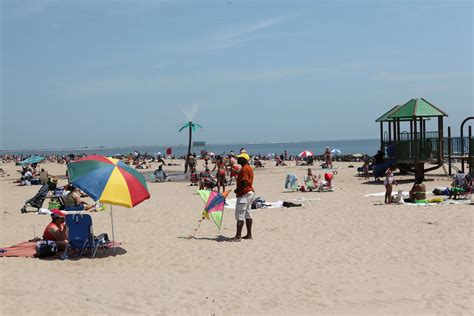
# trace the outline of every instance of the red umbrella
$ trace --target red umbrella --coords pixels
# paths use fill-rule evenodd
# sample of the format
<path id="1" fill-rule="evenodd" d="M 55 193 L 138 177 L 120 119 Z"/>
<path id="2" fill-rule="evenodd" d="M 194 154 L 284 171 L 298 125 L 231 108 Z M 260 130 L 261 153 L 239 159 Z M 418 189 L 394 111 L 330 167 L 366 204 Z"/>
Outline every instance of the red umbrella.
<path id="1" fill-rule="evenodd" d="M 302 152 L 297 156 L 304 158 L 305 157 L 313 156 L 314 155 L 313 152 L 306 150 Z"/>

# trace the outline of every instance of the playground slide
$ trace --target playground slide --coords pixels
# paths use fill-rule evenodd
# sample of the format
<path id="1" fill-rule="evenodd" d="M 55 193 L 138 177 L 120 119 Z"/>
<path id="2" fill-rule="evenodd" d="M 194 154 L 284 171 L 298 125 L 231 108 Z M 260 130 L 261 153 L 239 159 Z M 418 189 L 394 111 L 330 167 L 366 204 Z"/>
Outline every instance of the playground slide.
<path id="1" fill-rule="evenodd" d="M 389 159 L 385 161 L 384 162 L 373 166 L 373 176 L 376 178 L 383 177 L 386 171 L 390 166 L 395 165 L 395 160 L 393 159 Z"/>

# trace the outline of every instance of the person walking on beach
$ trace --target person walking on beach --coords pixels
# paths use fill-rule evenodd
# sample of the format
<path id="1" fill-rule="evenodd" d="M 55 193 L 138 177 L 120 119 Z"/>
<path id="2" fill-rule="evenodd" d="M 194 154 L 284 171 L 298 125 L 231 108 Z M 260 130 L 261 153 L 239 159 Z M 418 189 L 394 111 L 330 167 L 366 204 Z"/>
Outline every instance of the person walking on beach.
<path id="1" fill-rule="evenodd" d="M 249 164 L 250 156 L 246 153 L 242 153 L 237 156 L 237 162 L 242 166 L 237 176 L 237 187 L 234 191 L 237 197 L 237 201 L 235 211 L 235 216 L 237 223 L 237 229 L 236 234 L 232 241 L 241 241 L 241 239 L 252 239 L 252 226 L 253 222 L 249 211 L 255 195 L 253 187 L 253 182 L 254 174 L 252 169 Z M 242 238 L 241 235 L 244 224 L 245 221 L 247 231 L 247 235 Z"/>
<path id="2" fill-rule="evenodd" d="M 329 147 L 326 147 L 324 155 L 326 164 L 326 166 L 328 169 L 332 169 L 333 167 L 332 160 L 332 156 Z"/>
<path id="3" fill-rule="evenodd" d="M 393 184 L 397 185 L 396 181 L 395 181 L 393 172 L 395 168 L 392 166 L 387 169 L 385 178 L 384 183 L 386 190 L 384 203 L 387 204 L 391 204 L 391 199 Z"/>
<path id="4" fill-rule="evenodd" d="M 221 192 L 225 192 L 226 176 L 228 172 L 226 164 L 225 164 L 222 156 L 218 155 L 213 169 L 212 172 L 217 169 L 216 177 L 217 181 L 217 192 L 220 192 L 220 188 L 222 187 L 223 191 Z"/>

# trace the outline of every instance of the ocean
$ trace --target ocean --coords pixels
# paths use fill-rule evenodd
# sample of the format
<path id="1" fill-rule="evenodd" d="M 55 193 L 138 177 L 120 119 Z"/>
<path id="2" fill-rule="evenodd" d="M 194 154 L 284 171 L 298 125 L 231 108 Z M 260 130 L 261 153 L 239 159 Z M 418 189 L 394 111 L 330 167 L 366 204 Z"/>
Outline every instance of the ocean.
<path id="1" fill-rule="evenodd" d="M 376 139 L 368 139 L 366 140 L 343 140 L 321 141 L 296 142 L 288 143 L 265 143 L 253 144 L 249 143 L 233 144 L 208 144 L 202 147 L 194 147 L 193 151 L 199 154 L 203 149 L 216 154 L 229 153 L 230 151 L 239 152 L 242 147 L 246 149 L 248 153 L 255 155 L 259 154 L 266 155 L 270 153 L 281 154 L 286 150 L 289 155 L 296 155 L 305 150 L 313 151 L 315 155 L 323 155 L 326 146 L 332 149 L 339 149 L 342 155 L 346 155 L 358 153 L 372 155 L 376 153 L 380 146 L 380 140 Z M 23 150 L 14 150 L 8 151 L 0 150 L 0 154 L 25 154 L 29 155 L 36 154 L 40 155 L 61 154 L 67 154 L 71 153 L 76 154 L 96 154 L 108 156 L 119 154 L 127 154 L 135 151 L 152 154 L 159 152 L 165 154 L 167 147 L 171 147 L 174 155 L 177 157 L 187 154 L 187 146 L 183 145 L 157 145 L 155 146 L 142 146 L 87 148 L 45 149 Z"/>

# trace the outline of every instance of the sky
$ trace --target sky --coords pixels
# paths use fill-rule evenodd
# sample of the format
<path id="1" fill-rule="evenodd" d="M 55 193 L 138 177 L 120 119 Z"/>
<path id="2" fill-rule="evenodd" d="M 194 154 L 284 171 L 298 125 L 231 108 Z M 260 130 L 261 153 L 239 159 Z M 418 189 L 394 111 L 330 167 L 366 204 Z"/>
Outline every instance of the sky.
<path id="1" fill-rule="evenodd" d="M 194 139 L 209 143 L 278 142 L 360 139 L 375 139 L 379 137 L 379 125 L 373 121 L 393 106 L 417 97 L 425 98 L 449 114 L 444 123 L 457 131 L 463 119 L 474 114 L 473 89 L 473 2 L 458 0 L 303 1 L 261 0 L 186 1 L 40 0 L 1 0 L 1 124 L 0 149 L 17 149 L 144 145 L 187 144 L 187 133 L 177 131 L 189 118 L 205 127 L 194 134 Z"/>

